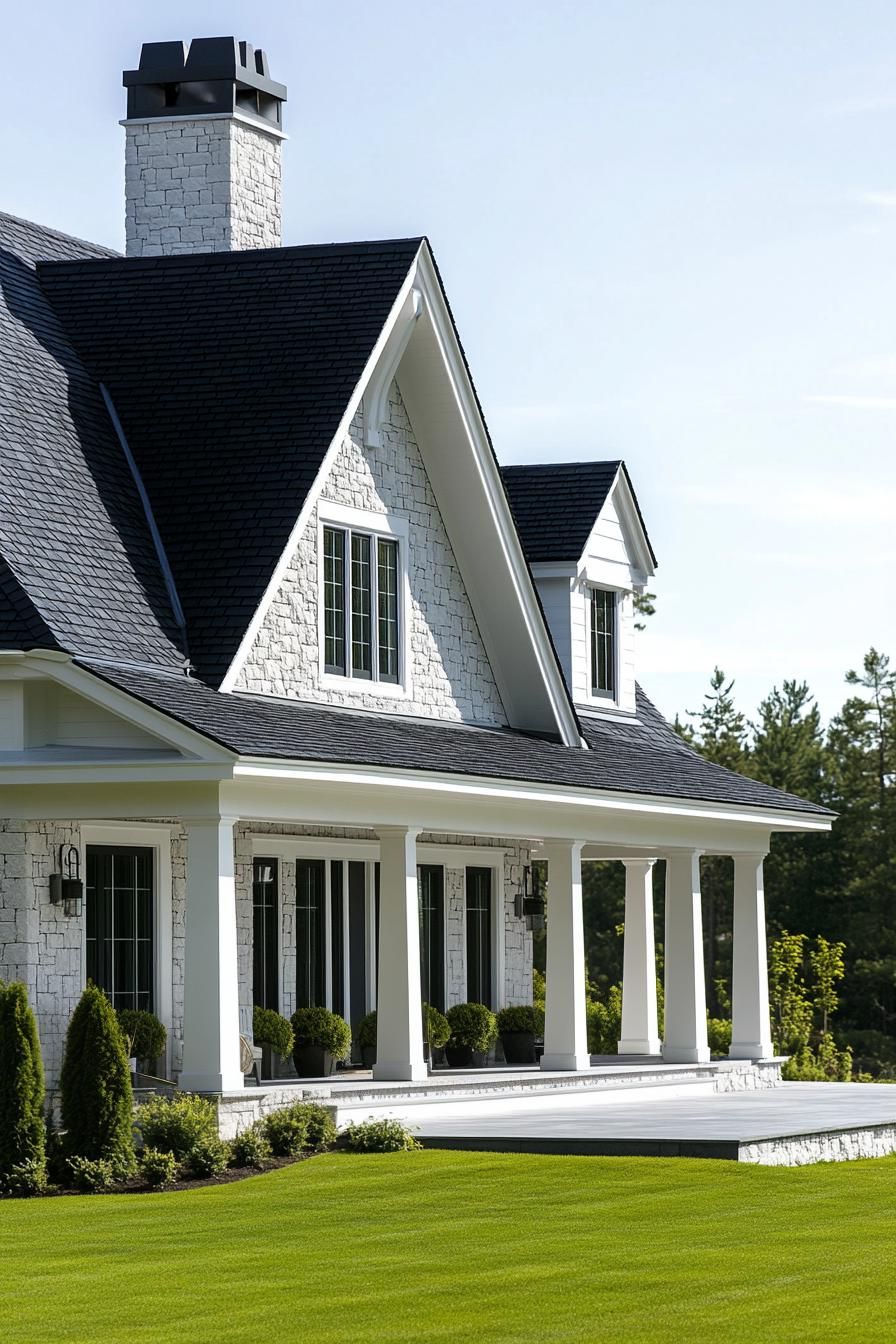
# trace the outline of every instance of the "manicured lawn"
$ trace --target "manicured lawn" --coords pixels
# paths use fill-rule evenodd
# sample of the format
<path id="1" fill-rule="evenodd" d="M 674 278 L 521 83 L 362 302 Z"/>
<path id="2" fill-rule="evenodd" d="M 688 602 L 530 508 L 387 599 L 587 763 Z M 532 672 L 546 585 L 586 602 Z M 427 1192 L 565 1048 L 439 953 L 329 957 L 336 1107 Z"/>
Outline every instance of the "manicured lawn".
<path id="1" fill-rule="evenodd" d="M 229 1186 L 150 1196 L 83 1197 L 0 1203 L 0 1339 L 7 1341 L 101 1341 L 105 1344 L 151 1341 L 300 1341 L 304 1344 L 544 1341 L 743 1341 L 747 1342 L 892 1341 L 896 1327 L 896 1159 L 782 1170 L 698 1161 L 540 1157 L 430 1153 L 383 1156 L 330 1155 Z"/>

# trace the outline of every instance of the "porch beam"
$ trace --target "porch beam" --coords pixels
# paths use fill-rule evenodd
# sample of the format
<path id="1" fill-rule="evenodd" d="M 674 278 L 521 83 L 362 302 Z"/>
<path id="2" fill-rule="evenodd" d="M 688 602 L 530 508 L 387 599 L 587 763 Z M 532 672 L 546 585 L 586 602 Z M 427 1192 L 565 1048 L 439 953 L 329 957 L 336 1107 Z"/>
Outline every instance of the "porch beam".
<path id="1" fill-rule="evenodd" d="M 234 866 L 234 828 L 237 817 L 219 816 L 192 818 L 187 822 L 187 888 L 184 963 L 184 1051 L 180 1087 L 201 1092 L 228 1092 L 243 1089 L 240 1049 L 236 908 Z"/>
<path id="2" fill-rule="evenodd" d="M 418 830 L 405 827 L 385 827 L 380 830 L 380 904 L 377 1012 L 377 1056 L 374 1071 L 374 1079 L 414 1081 L 426 1078 L 427 1070 L 423 1054 L 419 916 L 416 841 Z"/>
<path id="3" fill-rule="evenodd" d="M 663 1059 L 673 1063 L 706 1063 L 710 1057 L 707 1032 L 705 982 L 699 861 L 700 851 L 670 854 L 666 861 L 664 1042 L 662 1049 Z"/>
<path id="4" fill-rule="evenodd" d="M 732 980 L 732 1040 L 728 1055 L 735 1059 L 761 1059 L 773 1056 L 770 1022 L 763 870 L 764 855 L 759 853 L 739 853 L 734 855 L 733 971 Z"/>
<path id="5" fill-rule="evenodd" d="M 624 961 L 623 972 L 621 1038 L 618 1044 L 618 1054 L 659 1055 L 661 1050 L 658 1028 L 654 923 L 653 882 L 654 859 L 628 859 L 624 861 L 625 873 Z"/>
<path id="6" fill-rule="evenodd" d="M 540 1066 L 544 1070 L 584 1070 L 590 1067 L 585 1006 L 585 957 L 583 924 L 581 863 L 582 841 L 552 840 L 544 843 L 540 855 L 548 862 L 548 904 L 547 927 L 545 1047 Z"/>

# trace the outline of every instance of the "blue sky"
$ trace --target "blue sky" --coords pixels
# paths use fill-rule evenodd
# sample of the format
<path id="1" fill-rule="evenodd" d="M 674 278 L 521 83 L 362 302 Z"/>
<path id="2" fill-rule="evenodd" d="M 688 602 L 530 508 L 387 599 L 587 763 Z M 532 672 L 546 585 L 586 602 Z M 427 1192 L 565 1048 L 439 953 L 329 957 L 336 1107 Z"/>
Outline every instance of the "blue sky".
<path id="1" fill-rule="evenodd" d="M 829 714 L 843 699 L 842 675 L 872 643 L 896 653 L 896 200 L 896 6 L 867 0 L 721 5 L 715 0 L 495 0 L 491 3 L 253 3 L 19 5 L 4 18 L 5 77 L 0 207 L 111 246 L 123 246 L 123 67 L 136 64 L 141 41 L 231 33 L 268 49 L 272 75 L 286 83 L 285 243 L 428 233 L 438 258 L 500 457 L 507 462 L 623 456 L 629 465 L 659 559 L 658 611 L 640 645 L 641 680 L 666 713 L 697 707 L 715 662 L 735 679 L 746 711 L 784 677 L 806 678 Z"/>

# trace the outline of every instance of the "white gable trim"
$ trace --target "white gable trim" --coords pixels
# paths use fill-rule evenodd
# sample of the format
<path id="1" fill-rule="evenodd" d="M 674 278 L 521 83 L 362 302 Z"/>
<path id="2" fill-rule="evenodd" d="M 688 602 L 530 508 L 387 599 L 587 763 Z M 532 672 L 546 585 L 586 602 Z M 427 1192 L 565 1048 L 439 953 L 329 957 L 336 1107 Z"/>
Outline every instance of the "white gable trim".
<path id="1" fill-rule="evenodd" d="M 655 572 L 655 564 L 629 481 L 624 468 L 620 466 L 602 507 L 594 521 L 583 553 L 578 562 L 578 574 L 592 582 L 607 583 L 605 576 L 589 572 L 586 561 L 592 538 L 606 510 L 611 506 L 615 509 L 623 535 L 623 539 L 633 573 L 632 577 L 636 588 L 643 588 Z"/>

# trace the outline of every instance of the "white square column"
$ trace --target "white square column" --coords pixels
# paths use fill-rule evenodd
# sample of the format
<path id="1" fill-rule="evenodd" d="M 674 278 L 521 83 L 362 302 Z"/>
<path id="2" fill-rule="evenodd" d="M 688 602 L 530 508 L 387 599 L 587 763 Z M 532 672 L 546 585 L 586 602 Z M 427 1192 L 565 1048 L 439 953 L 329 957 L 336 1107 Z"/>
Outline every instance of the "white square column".
<path id="1" fill-rule="evenodd" d="M 584 1070 L 590 1067 L 585 1006 L 585 958 L 583 924 L 581 858 L 583 842 L 552 840 L 544 844 L 542 854 L 548 864 L 545 1048 L 540 1067 L 545 1070 Z"/>
<path id="2" fill-rule="evenodd" d="M 661 1051 L 658 1026 L 652 873 L 655 859 L 624 860 L 626 877 L 625 883 L 624 955 L 622 1000 L 621 1038 L 618 1043 L 618 1054 L 659 1055 Z"/>
<path id="3" fill-rule="evenodd" d="M 734 863 L 733 972 L 732 979 L 732 1041 L 728 1055 L 735 1059 L 759 1059 L 772 1057 L 774 1053 L 771 1035 L 769 1006 L 768 975 L 762 853 L 743 853 L 733 855 Z"/>
<path id="4" fill-rule="evenodd" d="M 240 1037 L 236 905 L 234 871 L 234 817 L 215 816 L 187 821 L 187 886 L 184 967 L 184 1049 L 180 1085 L 184 1089 L 206 1092 L 229 1092 L 244 1087 L 240 1058 Z"/>
<path id="5" fill-rule="evenodd" d="M 665 992 L 663 1057 L 667 1062 L 684 1063 L 706 1062 L 711 1058 L 708 1044 L 699 859 L 698 850 L 670 854 L 666 861 L 665 946 Z"/>
<path id="6" fill-rule="evenodd" d="M 417 830 L 398 827 L 380 829 L 380 896 L 379 957 L 377 979 L 377 1054 L 373 1072 L 375 1079 L 414 1081 L 427 1078 L 427 1069 L 423 1056 L 419 907 L 416 850 Z"/>

